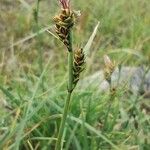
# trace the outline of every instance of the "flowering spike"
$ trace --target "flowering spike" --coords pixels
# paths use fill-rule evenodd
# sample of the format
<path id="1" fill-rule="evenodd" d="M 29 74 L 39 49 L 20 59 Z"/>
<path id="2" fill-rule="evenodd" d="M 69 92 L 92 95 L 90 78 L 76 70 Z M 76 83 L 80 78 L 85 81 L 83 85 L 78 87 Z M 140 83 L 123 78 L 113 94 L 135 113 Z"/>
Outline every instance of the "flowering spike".
<path id="1" fill-rule="evenodd" d="M 60 0 L 61 6 L 62 4 L 63 9 L 69 9 L 70 5 L 70 0 Z"/>
<path id="2" fill-rule="evenodd" d="M 111 61 L 111 59 L 106 55 L 104 55 L 104 62 L 105 66 L 104 71 L 104 76 L 106 80 L 110 83 L 111 83 L 111 76 L 114 71 L 115 67 L 115 63 Z"/>
<path id="3" fill-rule="evenodd" d="M 85 60 L 84 62 L 85 58 L 84 53 L 82 48 L 80 48 L 76 50 L 75 49 L 74 58 L 73 73 L 74 81 L 73 79 L 74 86 L 74 88 L 79 80 L 80 74 L 84 69 Z"/>
<path id="4" fill-rule="evenodd" d="M 73 26 L 75 21 L 75 17 L 74 12 L 69 9 L 69 2 L 71 1 L 67 0 L 59 0 L 59 1 L 61 4 L 63 8 L 61 10 L 60 14 L 54 17 L 54 19 L 53 19 L 55 23 L 55 30 L 61 41 L 65 44 L 69 51 L 70 44 L 70 40 L 69 37 L 70 39 L 69 35 L 71 30 Z"/>

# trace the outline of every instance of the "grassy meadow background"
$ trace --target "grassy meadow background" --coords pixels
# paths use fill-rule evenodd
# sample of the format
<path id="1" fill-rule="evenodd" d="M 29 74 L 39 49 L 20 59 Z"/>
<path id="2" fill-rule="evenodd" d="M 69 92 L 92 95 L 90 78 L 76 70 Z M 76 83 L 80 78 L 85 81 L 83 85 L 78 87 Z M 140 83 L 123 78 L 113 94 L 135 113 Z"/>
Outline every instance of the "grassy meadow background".
<path id="1" fill-rule="evenodd" d="M 53 150 L 58 132 L 62 112 L 66 95 L 67 69 L 67 53 L 63 44 L 54 36 L 49 33 L 54 33 L 54 23 L 52 18 L 59 12 L 58 0 L 40 0 L 39 11 L 38 25 L 35 21 L 35 11 L 37 7 L 37 0 L 0 0 L 0 149 L 5 150 Z M 109 93 L 101 93 L 91 87 L 84 89 L 77 87 L 74 92 L 69 115 L 63 137 L 65 142 L 64 147 L 65 150 L 137 150 L 149 150 L 150 146 L 150 123 L 149 112 L 141 111 L 141 103 L 147 105 L 149 99 L 144 100 L 142 96 L 137 97 L 128 92 L 123 88 L 118 88 L 116 96 L 109 111 Z M 94 39 L 89 48 L 89 54 L 86 63 L 86 70 L 82 73 L 81 80 L 86 77 L 103 68 L 103 55 L 107 54 L 119 64 L 126 66 L 138 66 L 150 64 L 150 4 L 148 0 L 88 0 L 71 0 L 72 6 L 75 10 L 81 10 L 81 16 L 77 21 L 74 29 L 73 40 L 75 48 L 85 46 L 98 22 L 100 23 Z"/>

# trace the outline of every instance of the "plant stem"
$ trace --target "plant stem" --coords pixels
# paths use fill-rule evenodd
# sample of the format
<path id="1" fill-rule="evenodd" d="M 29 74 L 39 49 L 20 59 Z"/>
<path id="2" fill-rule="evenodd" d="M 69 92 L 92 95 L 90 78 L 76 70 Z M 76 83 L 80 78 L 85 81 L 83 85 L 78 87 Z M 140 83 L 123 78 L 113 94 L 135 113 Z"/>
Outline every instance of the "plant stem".
<path id="1" fill-rule="evenodd" d="M 69 75 L 68 84 L 68 92 L 72 91 L 73 89 L 73 53 L 71 50 L 68 55 L 68 74 L 69 72 L 68 77 Z"/>
<path id="2" fill-rule="evenodd" d="M 67 97 L 65 103 L 63 114 L 60 126 L 58 135 L 57 140 L 55 147 L 55 150 L 61 150 L 61 145 L 63 133 L 67 117 L 67 116 L 69 109 L 71 98 L 72 93 L 73 89 L 73 58 L 72 43 L 72 37 L 71 32 L 69 32 L 69 36 L 68 39 L 70 42 L 70 44 L 68 50 L 69 51 L 68 56 L 68 92 Z"/>
<path id="3" fill-rule="evenodd" d="M 109 85 L 109 91 L 110 93 L 109 98 L 109 102 L 108 106 L 107 111 L 104 118 L 104 126 L 103 131 L 107 129 L 108 119 L 110 111 L 112 106 L 112 102 L 110 102 L 114 100 L 114 96 L 112 96 L 112 82 L 110 78 Z M 108 126 L 108 128 L 109 128 L 109 127 Z"/>
<path id="4" fill-rule="evenodd" d="M 71 97 L 71 92 L 68 92 L 67 98 L 65 104 L 64 110 L 61 122 L 60 126 L 57 140 L 55 150 L 60 150 L 61 149 L 61 145 L 63 133 L 64 129 L 67 116 L 69 108 L 70 101 Z"/>
<path id="5" fill-rule="evenodd" d="M 42 55 L 43 57 L 42 53 L 43 55 L 42 51 L 43 53 L 42 49 L 41 44 L 42 46 L 42 39 L 41 41 L 42 37 L 39 32 L 40 31 L 39 18 L 40 5 L 40 1 L 42 0 L 36 0 L 36 6 L 34 14 L 35 26 L 35 30 L 37 33 L 37 45 L 38 57 L 38 61 L 40 72 L 41 74 L 43 70 L 43 60 Z M 41 87 L 44 92 L 44 79 L 42 79 L 41 86 Z"/>

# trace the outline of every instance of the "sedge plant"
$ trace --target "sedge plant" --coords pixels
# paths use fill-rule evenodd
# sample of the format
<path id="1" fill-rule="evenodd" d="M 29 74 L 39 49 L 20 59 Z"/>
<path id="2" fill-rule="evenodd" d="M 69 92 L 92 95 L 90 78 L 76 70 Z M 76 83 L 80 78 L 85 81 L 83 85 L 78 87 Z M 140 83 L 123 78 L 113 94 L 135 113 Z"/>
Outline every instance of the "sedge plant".
<path id="1" fill-rule="evenodd" d="M 115 89 L 112 85 L 112 75 L 114 71 L 116 66 L 115 63 L 116 62 L 111 61 L 111 60 L 108 55 L 104 55 L 104 70 L 103 68 L 104 72 L 104 76 L 105 80 L 109 83 L 109 91 L 110 95 L 109 96 L 109 102 L 110 100 L 108 107 L 104 120 L 104 130 L 107 124 L 108 118 L 109 113 L 111 108 L 112 102 L 115 98 L 116 94 L 116 87 Z"/>
<path id="2" fill-rule="evenodd" d="M 78 49 L 74 51 L 73 49 L 72 38 L 72 30 L 75 23 L 76 16 L 75 12 L 71 10 L 70 3 L 70 1 L 68 0 L 61 0 L 59 1 L 62 8 L 61 9 L 60 14 L 54 17 L 55 26 L 55 30 L 59 38 L 64 44 L 66 47 L 68 54 L 68 85 L 67 87 L 68 91 L 64 107 L 64 109 L 60 125 L 58 134 L 57 141 L 55 146 L 55 150 L 60 150 L 61 148 L 62 138 L 68 113 L 71 100 L 71 96 L 74 89 L 76 85 L 79 80 L 80 73 L 81 73 L 84 67 L 84 55 L 83 50 L 82 48 L 78 48 Z"/>

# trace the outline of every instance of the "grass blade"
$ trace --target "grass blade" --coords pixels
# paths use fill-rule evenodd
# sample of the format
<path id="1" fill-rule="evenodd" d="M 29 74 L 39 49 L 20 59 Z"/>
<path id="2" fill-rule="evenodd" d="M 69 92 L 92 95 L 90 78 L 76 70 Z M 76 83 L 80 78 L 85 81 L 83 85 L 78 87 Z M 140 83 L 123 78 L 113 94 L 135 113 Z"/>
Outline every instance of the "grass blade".
<path id="1" fill-rule="evenodd" d="M 98 28 L 100 24 L 100 22 L 98 22 L 94 29 L 92 34 L 89 39 L 87 43 L 83 49 L 84 49 L 85 56 L 89 55 L 91 46 L 95 37 L 98 30 Z"/>

